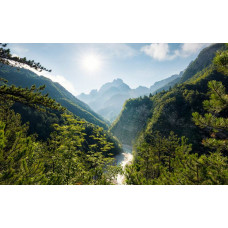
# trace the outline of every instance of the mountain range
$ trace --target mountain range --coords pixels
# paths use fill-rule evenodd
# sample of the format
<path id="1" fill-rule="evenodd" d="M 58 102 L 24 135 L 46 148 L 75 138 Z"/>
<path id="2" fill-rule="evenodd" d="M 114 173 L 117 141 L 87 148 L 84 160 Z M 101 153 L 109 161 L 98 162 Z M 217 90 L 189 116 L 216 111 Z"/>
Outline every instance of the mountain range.
<path id="1" fill-rule="evenodd" d="M 119 78 L 115 79 L 111 82 L 105 84 L 98 90 L 93 90 L 88 94 L 83 93 L 76 97 L 86 103 L 95 111 L 109 121 L 113 122 L 119 114 L 126 100 L 130 98 L 135 98 L 146 95 L 147 97 L 150 93 L 152 94 L 156 93 L 156 91 L 171 82 L 175 81 L 175 80 L 179 81 L 183 73 L 183 71 L 178 74 L 173 75 L 163 80 L 156 82 L 151 86 L 149 88 L 144 86 L 140 86 L 132 90 L 127 84 L 123 82 L 123 80 Z"/>

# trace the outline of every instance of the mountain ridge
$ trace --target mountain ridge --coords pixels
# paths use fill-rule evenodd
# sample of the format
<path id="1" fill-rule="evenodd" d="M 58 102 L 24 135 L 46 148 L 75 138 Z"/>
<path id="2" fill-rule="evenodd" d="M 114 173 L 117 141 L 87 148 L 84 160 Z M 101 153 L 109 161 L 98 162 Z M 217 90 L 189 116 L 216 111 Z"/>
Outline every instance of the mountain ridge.
<path id="1" fill-rule="evenodd" d="M 107 124 L 103 118 L 91 109 L 88 105 L 77 98 L 73 95 L 57 82 L 53 82 L 52 80 L 48 78 L 43 76 L 39 76 L 33 72 L 27 69 L 22 68 L 18 69 L 14 67 L 3 65 L 0 69 L 0 77 L 5 78 L 8 82 L 9 86 L 13 84 L 16 86 L 20 86 L 24 88 L 26 87 L 30 87 L 35 84 L 37 88 L 40 86 L 45 85 L 45 90 L 42 92 L 43 94 L 48 93 L 50 97 L 54 99 L 74 114 L 85 120 L 89 122 L 100 126 L 106 129 L 108 128 Z"/>
<path id="2" fill-rule="evenodd" d="M 82 93 L 76 97 L 85 102 L 91 107 L 99 114 L 111 122 L 113 122 L 121 111 L 124 103 L 127 99 L 132 98 L 136 98 L 142 96 L 148 96 L 150 93 L 153 94 L 160 88 L 168 83 L 180 78 L 182 76 L 183 72 L 178 73 L 180 74 L 176 74 L 159 81 L 155 82 L 152 86 L 148 87 L 144 86 L 139 86 L 133 89 L 128 86 L 121 78 L 115 78 L 112 82 L 108 82 L 101 86 L 100 90 L 91 90 L 89 94 Z"/>
<path id="3" fill-rule="evenodd" d="M 188 138 L 195 148 L 201 148 L 201 142 L 203 137 L 205 137 L 201 130 L 192 123 L 192 112 L 196 111 L 200 113 L 204 112 L 202 105 L 203 100 L 208 99 L 208 81 L 213 80 L 218 80 L 223 82 L 226 88 L 228 83 L 227 76 L 213 70 L 213 58 L 210 56 L 215 56 L 216 52 L 224 47 L 222 43 L 218 45 L 212 45 L 205 50 L 211 52 L 207 60 L 201 60 L 205 55 L 199 54 L 198 56 L 188 67 L 184 72 L 182 76 L 184 76 L 184 81 L 182 84 L 180 78 L 174 80 L 177 84 L 170 91 L 169 88 L 162 88 L 154 95 L 149 98 L 148 97 L 127 100 L 119 116 L 110 128 L 110 131 L 124 144 L 130 145 L 137 140 L 142 132 L 145 134 L 149 134 L 154 131 L 159 131 L 167 136 L 172 129 L 178 136 L 185 136 Z M 189 69 L 196 69 L 191 76 L 188 75 L 190 71 Z M 197 63 L 203 62 L 207 64 L 200 65 Z M 146 114 L 145 118 L 140 118 Z M 135 132 L 131 132 L 133 128 Z M 178 79 L 179 82 L 175 81 Z"/>

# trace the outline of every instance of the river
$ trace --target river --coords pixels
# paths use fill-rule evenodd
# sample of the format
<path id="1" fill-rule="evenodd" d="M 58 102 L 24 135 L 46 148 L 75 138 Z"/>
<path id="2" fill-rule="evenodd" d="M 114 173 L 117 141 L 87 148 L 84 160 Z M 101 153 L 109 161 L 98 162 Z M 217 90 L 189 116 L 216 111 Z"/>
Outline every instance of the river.
<path id="1" fill-rule="evenodd" d="M 131 162 L 133 158 L 132 151 L 132 147 L 127 145 L 123 145 L 123 150 L 124 152 L 119 155 L 116 156 L 117 164 L 121 164 L 121 165 L 123 168 L 124 169 L 126 165 L 130 163 Z M 124 183 L 125 176 L 120 174 L 119 173 L 116 180 L 116 184 L 119 185 L 123 185 Z"/>

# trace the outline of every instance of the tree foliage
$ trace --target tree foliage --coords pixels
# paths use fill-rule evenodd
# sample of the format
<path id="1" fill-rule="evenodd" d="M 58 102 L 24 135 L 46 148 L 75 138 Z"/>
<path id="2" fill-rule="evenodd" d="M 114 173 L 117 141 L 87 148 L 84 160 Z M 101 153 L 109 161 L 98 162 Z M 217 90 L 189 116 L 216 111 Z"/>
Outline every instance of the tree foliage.
<path id="1" fill-rule="evenodd" d="M 17 87 L 14 85 L 9 86 L 6 79 L 1 78 L 0 81 L 0 184 L 112 184 L 117 174 L 121 171 L 121 167 L 117 166 L 113 156 L 117 153 L 121 151 L 120 145 L 116 139 L 102 128 L 87 122 L 74 115 L 64 108 L 47 94 L 43 95 L 42 92 L 45 86 L 26 88 Z M 38 132 L 35 128 L 33 134 L 28 134 L 30 123 L 22 123 L 20 114 L 15 112 L 12 108 L 19 103 L 28 110 L 32 109 L 39 113 L 46 113 L 46 117 L 54 116 L 53 121 L 47 122 L 53 124 L 49 139 L 44 137 L 42 141 L 36 136 Z M 26 64 L 36 69 L 47 70 L 40 65 L 25 59 L 15 58 L 10 54 L 10 50 L 6 49 L 6 45 L 1 44 L 0 53 L 0 62 L 6 64 L 11 64 L 11 59 L 19 63 Z M 47 128 L 42 117 L 39 124 L 45 129 Z M 55 115 L 57 111 L 59 115 Z"/>
<path id="2" fill-rule="evenodd" d="M 34 60 L 27 60 L 26 57 L 22 58 L 17 56 L 13 56 L 11 53 L 10 49 L 7 48 L 7 44 L 0 43 L 0 63 L 8 65 L 20 67 L 21 66 L 26 65 L 40 72 L 44 70 L 45 71 L 51 72 L 51 70 L 49 70 L 41 65 L 39 62 L 35 62 Z"/>

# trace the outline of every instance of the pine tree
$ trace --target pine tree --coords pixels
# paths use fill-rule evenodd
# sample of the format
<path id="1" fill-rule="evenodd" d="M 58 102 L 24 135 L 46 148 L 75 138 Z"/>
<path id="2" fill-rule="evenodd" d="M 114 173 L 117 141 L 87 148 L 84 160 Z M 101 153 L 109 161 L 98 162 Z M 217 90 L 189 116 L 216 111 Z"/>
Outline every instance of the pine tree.
<path id="1" fill-rule="evenodd" d="M 26 65 L 36 70 L 40 71 L 40 72 L 44 70 L 45 71 L 51 72 L 51 70 L 49 70 L 44 67 L 39 63 L 38 63 L 33 60 L 27 60 L 26 57 L 22 58 L 18 57 L 12 55 L 10 49 L 7 48 L 7 44 L 0 43 L 0 63 L 13 66 L 21 67 L 25 65 Z"/>
<path id="2" fill-rule="evenodd" d="M 223 86 L 221 82 L 211 81 L 208 83 L 210 98 L 210 100 L 207 100 L 203 102 L 204 107 L 208 112 L 203 116 L 198 113 L 197 112 L 193 113 L 193 120 L 199 127 L 208 129 L 211 133 L 211 138 L 204 139 L 203 142 L 204 145 L 210 148 L 216 149 L 220 151 L 227 151 L 228 149 L 228 120 L 227 116 L 225 117 L 224 118 L 221 114 L 225 113 L 225 115 L 226 115 L 228 108 L 228 96 L 225 91 L 225 87 Z"/>

